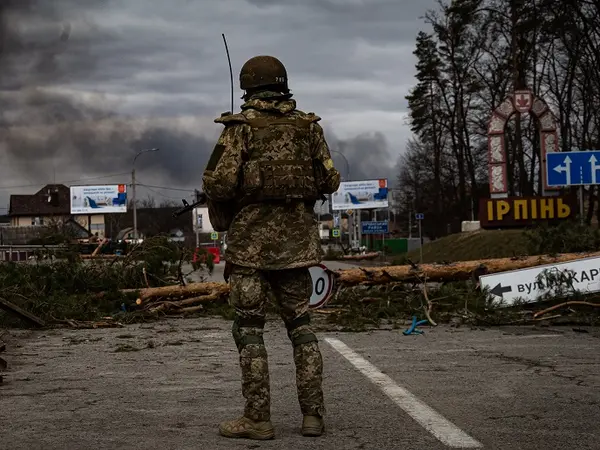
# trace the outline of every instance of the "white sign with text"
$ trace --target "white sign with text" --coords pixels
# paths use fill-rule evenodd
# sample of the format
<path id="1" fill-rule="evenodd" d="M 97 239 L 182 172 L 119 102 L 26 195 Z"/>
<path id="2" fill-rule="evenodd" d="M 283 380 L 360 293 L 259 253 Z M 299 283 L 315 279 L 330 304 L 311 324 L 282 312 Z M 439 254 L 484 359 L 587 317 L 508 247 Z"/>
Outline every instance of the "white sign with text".
<path id="1" fill-rule="evenodd" d="M 534 302 L 543 296 L 555 293 L 560 288 L 564 294 L 575 291 L 583 293 L 591 293 L 600 292 L 600 257 L 591 257 L 568 262 L 538 266 L 526 269 L 503 272 L 480 276 L 480 288 L 488 288 L 490 293 L 498 300 L 502 300 L 502 305 L 509 306 L 520 300 L 527 302 Z M 556 278 L 556 281 L 549 282 L 549 277 Z M 548 274 L 546 278 L 543 273 Z"/>

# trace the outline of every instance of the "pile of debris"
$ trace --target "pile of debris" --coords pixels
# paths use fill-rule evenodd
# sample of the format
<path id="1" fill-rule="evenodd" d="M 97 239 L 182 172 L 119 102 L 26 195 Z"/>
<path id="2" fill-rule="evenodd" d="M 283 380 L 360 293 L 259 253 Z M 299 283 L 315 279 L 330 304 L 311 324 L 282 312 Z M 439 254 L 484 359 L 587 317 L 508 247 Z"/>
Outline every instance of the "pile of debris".
<path id="1" fill-rule="evenodd" d="M 434 284 L 441 285 L 451 282 L 472 281 L 475 288 L 479 289 L 479 277 L 483 275 L 578 260 L 585 257 L 600 256 L 600 252 L 586 254 L 578 253 L 563 254 L 555 256 L 531 256 L 421 265 L 411 263 L 406 265 L 377 267 L 358 267 L 350 269 L 331 271 L 334 281 L 330 305 L 335 305 L 342 297 L 340 293 L 347 292 L 346 288 L 355 286 L 370 287 L 388 285 L 390 288 L 403 285 L 417 287 L 421 293 L 423 313 L 431 324 L 436 326 L 431 317 L 433 303 L 441 298 L 429 299 L 428 288 Z M 229 284 L 222 282 L 198 282 L 185 285 L 182 278 L 181 285 L 173 285 L 135 289 L 122 289 L 121 293 L 134 298 L 129 298 L 130 305 L 122 305 L 125 310 L 133 310 L 137 312 L 162 315 L 182 315 L 194 313 L 204 310 L 207 303 L 225 303 L 229 293 Z M 122 325 L 110 317 L 104 317 L 102 321 L 90 322 L 80 322 L 73 320 L 52 320 L 76 328 L 117 327 Z M 38 326 L 44 326 L 44 321 L 19 307 L 0 298 L 0 308 L 5 309 Z M 549 311 L 540 311 L 534 319 L 544 314 Z M 361 303 L 365 303 L 368 299 L 366 294 Z M 597 307 L 596 303 L 583 305 Z M 567 306 L 581 304 L 571 302 Z"/>

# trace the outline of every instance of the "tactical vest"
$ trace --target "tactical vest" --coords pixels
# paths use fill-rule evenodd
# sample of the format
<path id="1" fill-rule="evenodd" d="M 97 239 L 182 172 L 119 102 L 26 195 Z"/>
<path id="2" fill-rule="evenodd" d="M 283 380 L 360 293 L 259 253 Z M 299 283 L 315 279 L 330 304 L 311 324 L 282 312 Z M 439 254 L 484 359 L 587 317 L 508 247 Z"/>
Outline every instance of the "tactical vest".
<path id="1" fill-rule="evenodd" d="M 242 191 L 244 196 L 243 203 L 291 201 L 299 201 L 312 202 L 320 198 L 310 144 L 310 126 L 313 121 L 310 117 L 305 118 L 284 117 L 280 118 L 262 118 L 248 119 L 246 123 L 251 127 L 251 132 L 246 159 L 243 166 Z"/>

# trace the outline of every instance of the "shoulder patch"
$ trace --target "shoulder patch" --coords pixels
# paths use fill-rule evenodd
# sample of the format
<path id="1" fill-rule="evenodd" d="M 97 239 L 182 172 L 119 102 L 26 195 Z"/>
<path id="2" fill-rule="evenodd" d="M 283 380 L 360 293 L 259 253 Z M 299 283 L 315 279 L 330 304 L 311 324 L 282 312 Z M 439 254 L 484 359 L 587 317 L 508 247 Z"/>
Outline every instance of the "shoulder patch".
<path id="1" fill-rule="evenodd" d="M 247 123 L 247 119 L 244 115 L 240 113 L 236 114 L 232 114 L 231 112 L 225 112 L 218 118 L 213 121 L 216 123 L 222 123 L 226 125 L 230 125 L 242 123 Z"/>

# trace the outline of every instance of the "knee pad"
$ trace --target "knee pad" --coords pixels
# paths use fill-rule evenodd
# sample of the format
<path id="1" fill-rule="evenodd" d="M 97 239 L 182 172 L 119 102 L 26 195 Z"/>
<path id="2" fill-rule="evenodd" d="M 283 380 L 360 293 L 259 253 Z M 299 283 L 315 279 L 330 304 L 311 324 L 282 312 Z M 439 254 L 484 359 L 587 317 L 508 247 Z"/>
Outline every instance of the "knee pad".
<path id="1" fill-rule="evenodd" d="M 265 324 L 265 318 L 247 318 L 236 316 L 232 328 L 232 334 L 238 350 L 241 351 L 246 345 L 253 344 L 264 345 L 264 342 L 262 334 L 262 330 Z M 249 328 L 260 329 L 261 333 L 257 335 L 255 334 L 246 334 L 241 332 L 240 328 Z"/>
<path id="2" fill-rule="evenodd" d="M 312 342 L 318 342 L 317 338 L 312 331 L 308 330 L 303 330 L 298 333 L 293 333 L 293 331 L 302 326 L 309 325 L 310 323 L 310 317 L 307 313 L 303 315 L 298 317 L 290 322 L 286 322 L 287 333 L 289 338 L 291 341 L 293 346 L 296 347 L 300 345 Z"/>

